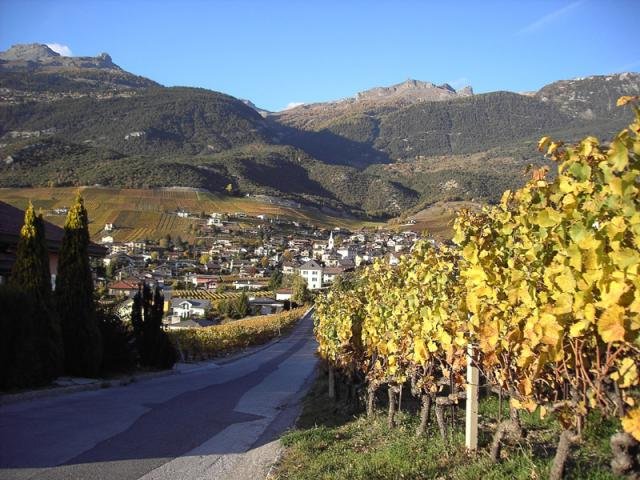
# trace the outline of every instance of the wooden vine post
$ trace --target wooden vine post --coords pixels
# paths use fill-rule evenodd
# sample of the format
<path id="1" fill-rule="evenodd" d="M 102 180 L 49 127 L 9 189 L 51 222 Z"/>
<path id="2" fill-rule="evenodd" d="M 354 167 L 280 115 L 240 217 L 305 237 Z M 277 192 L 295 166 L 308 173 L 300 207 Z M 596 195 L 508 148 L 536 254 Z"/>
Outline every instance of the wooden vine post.
<path id="1" fill-rule="evenodd" d="M 479 372 L 475 362 L 475 348 L 473 344 L 469 344 L 467 350 L 466 406 L 465 439 L 465 447 L 470 451 L 476 451 L 478 444 L 478 399 L 479 377 Z"/>

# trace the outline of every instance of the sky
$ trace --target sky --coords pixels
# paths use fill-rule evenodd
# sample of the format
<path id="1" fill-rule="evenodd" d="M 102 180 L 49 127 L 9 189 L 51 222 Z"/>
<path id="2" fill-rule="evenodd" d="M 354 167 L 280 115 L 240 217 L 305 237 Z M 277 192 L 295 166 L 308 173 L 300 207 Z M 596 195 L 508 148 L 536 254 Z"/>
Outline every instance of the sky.
<path id="1" fill-rule="evenodd" d="M 637 36 L 640 0 L 598 0 L 426 1 L 238 0 L 128 1 L 0 0 L 0 51 L 18 43 L 46 43 L 64 55 L 95 56 L 106 51 L 121 68 L 168 86 L 174 85 L 203 87 L 253 101 L 257 106 L 276 112 L 291 105 L 339 99 L 376 86 L 385 86 L 411 79 L 451 84 L 456 89 L 470 84 L 476 93 L 500 90 L 533 91 L 556 80 L 627 71 L 640 71 L 640 43 Z"/>

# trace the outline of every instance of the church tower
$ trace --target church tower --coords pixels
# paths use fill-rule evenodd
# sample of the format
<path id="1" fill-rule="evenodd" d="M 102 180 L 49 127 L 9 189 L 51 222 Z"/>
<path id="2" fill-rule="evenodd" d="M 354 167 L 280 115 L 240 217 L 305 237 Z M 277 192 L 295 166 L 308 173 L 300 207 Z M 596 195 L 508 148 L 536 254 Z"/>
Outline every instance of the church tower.
<path id="1" fill-rule="evenodd" d="M 333 250 L 334 249 L 334 245 L 333 232 L 331 232 L 330 235 L 328 242 L 328 248 L 329 250 Z"/>

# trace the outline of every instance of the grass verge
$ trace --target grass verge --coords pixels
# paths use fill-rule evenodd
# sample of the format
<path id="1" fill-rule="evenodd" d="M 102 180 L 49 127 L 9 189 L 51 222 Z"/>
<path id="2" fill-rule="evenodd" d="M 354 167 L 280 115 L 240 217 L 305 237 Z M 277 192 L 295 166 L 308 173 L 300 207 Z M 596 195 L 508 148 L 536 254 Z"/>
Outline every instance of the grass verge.
<path id="1" fill-rule="evenodd" d="M 469 454 L 464 447 L 464 409 L 458 409 L 457 429 L 447 443 L 442 440 L 433 421 L 424 437 L 414 437 L 418 421 L 415 411 L 416 401 L 403 401 L 403 410 L 398 417 L 398 426 L 392 430 L 387 427 L 385 405 L 380 402 L 377 414 L 371 419 L 339 402 L 333 402 L 326 396 L 326 379 L 321 374 L 307 397 L 296 428 L 283 436 L 282 441 L 286 448 L 272 475 L 273 479 L 474 479 L 547 479 L 559 433 L 552 419 L 541 420 L 537 414 L 521 416 L 526 433 L 525 440 L 504 447 L 501 461 L 494 465 L 489 458 L 488 449 L 498 418 L 498 400 L 494 395 L 482 399 L 480 405 L 480 448 L 477 454 Z M 618 478 L 609 469 L 610 450 L 609 437 L 618 427 L 610 420 L 592 417 L 583 435 L 583 442 L 571 452 L 565 479 L 601 480 Z"/>

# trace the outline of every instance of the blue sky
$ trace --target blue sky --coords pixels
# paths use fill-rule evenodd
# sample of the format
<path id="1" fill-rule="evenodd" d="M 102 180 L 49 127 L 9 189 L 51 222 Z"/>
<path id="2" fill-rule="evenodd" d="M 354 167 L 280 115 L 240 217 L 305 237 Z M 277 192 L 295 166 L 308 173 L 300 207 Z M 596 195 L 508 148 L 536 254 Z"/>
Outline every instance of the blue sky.
<path id="1" fill-rule="evenodd" d="M 55 43 L 68 48 L 73 55 L 94 56 L 105 51 L 124 69 L 166 84 L 204 87 L 248 99 L 269 110 L 281 110 L 291 103 L 323 101 L 347 97 L 367 88 L 398 83 L 410 78 L 440 83 L 447 82 L 458 88 L 470 83 L 477 93 L 498 90 L 531 91 L 555 80 L 626 71 L 640 71 L 640 43 L 634 33 L 640 13 L 640 0 L 496 1 L 311 1 L 240 0 L 230 1 L 64 1 L 0 0 L 0 50 L 5 50 L 14 43 Z"/>

